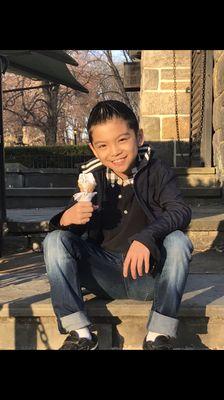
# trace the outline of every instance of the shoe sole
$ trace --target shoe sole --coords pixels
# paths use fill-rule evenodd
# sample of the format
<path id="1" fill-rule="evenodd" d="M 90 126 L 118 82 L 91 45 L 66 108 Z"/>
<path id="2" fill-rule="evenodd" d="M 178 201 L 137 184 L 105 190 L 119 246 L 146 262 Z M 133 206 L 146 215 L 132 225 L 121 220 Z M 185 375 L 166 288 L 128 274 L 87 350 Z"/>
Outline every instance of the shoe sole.
<path id="1" fill-rule="evenodd" d="M 91 350 L 97 350 L 98 348 L 98 343 L 94 346 L 96 347 L 91 348 Z"/>

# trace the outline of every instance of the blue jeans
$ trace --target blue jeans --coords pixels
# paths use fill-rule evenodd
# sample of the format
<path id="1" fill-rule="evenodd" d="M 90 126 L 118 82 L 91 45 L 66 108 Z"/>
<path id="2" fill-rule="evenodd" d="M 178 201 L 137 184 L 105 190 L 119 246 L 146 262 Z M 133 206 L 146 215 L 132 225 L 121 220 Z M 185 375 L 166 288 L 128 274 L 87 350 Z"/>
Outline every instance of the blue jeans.
<path id="1" fill-rule="evenodd" d="M 147 325 L 148 330 L 175 337 L 178 325 L 178 311 L 184 290 L 189 270 L 189 264 L 193 247 L 188 237 L 182 231 L 175 231 L 165 237 L 161 249 L 161 260 L 155 279 L 148 273 L 134 280 L 130 274 L 125 279 L 122 274 L 124 258 L 122 254 L 106 251 L 92 242 L 77 236 L 69 231 L 57 230 L 48 234 L 43 243 L 45 262 L 50 283 L 52 304 L 58 321 L 59 331 L 63 333 L 82 328 L 91 324 L 85 310 L 81 287 L 84 287 L 100 298 L 117 299 L 154 300 Z"/>

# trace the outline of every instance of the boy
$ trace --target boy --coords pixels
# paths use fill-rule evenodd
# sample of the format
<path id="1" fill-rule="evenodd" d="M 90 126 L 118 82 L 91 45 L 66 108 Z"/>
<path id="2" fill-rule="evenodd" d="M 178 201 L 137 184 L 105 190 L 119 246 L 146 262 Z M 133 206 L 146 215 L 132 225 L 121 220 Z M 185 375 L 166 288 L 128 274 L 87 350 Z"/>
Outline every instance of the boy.
<path id="1" fill-rule="evenodd" d="M 178 326 L 177 314 L 185 286 L 191 257 L 192 245 L 187 236 L 182 232 L 188 225 L 191 219 L 191 211 L 182 198 L 180 192 L 177 188 L 172 170 L 163 162 L 157 158 L 149 146 L 144 145 L 143 131 L 139 129 L 137 118 L 129 107 L 117 100 L 100 101 L 91 111 L 87 125 L 90 141 L 89 145 L 96 158 L 83 165 L 81 172 L 94 174 L 97 194 L 92 201 L 74 202 L 63 212 L 53 217 L 50 222 L 54 231 L 48 234 L 44 242 L 44 252 L 47 271 L 51 287 L 51 297 L 60 332 L 69 334 L 60 350 L 95 350 L 98 346 L 97 336 L 89 331 L 90 321 L 84 309 L 81 287 L 85 287 L 97 296 L 112 299 L 132 298 L 138 300 L 154 300 L 147 327 L 147 332 L 143 344 L 145 350 L 164 350 L 172 349 Z M 86 232 L 87 238 L 82 236 Z"/>

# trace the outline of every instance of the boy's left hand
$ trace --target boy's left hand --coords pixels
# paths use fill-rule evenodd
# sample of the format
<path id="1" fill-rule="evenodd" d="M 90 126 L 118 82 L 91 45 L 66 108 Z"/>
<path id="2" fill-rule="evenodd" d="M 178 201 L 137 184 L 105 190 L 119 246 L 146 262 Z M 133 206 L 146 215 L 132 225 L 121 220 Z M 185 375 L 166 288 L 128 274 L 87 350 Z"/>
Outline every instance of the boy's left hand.
<path id="1" fill-rule="evenodd" d="M 148 273 L 150 265 L 149 264 L 150 256 L 150 252 L 148 248 L 144 245 L 141 243 L 137 241 L 133 241 L 127 253 L 123 266 L 123 276 L 126 277 L 128 276 L 128 271 L 130 267 L 130 269 L 132 278 L 135 279 L 137 278 L 137 271 L 139 276 L 143 276 L 143 263 L 145 267 L 145 273 Z"/>

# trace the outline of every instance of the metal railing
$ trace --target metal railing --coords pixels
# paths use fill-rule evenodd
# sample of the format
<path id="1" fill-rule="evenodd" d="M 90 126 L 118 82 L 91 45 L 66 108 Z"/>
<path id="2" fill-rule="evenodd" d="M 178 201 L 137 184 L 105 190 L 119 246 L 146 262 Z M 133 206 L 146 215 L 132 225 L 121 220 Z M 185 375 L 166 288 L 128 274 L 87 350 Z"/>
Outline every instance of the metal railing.
<path id="1" fill-rule="evenodd" d="M 9 155 L 6 159 L 7 164 L 8 163 L 20 163 L 26 167 L 31 168 L 39 168 L 37 169 L 44 168 L 75 168 L 78 164 L 83 163 L 87 161 L 93 157 L 92 155 L 69 156 L 67 155 L 50 155 L 52 156 L 47 155 L 39 156 L 27 155 L 26 157 L 12 156 L 11 158 Z"/>

